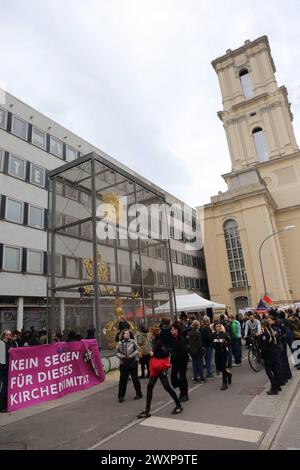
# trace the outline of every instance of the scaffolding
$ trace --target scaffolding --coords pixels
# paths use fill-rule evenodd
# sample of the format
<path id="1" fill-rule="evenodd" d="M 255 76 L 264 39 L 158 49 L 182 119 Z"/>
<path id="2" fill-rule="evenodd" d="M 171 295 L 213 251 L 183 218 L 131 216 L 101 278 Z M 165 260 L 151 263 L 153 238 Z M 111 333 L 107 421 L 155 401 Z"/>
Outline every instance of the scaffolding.
<path id="1" fill-rule="evenodd" d="M 63 165 L 50 172 L 49 177 L 48 251 L 49 255 L 48 284 L 48 329 L 50 341 L 56 331 L 63 329 L 78 329 L 83 333 L 86 329 L 94 327 L 99 345 L 107 349 L 112 346 L 107 336 L 107 330 L 114 324 L 113 333 L 121 315 L 131 319 L 135 325 L 139 322 L 149 324 L 155 317 L 155 307 L 170 300 L 172 319 L 176 311 L 170 244 L 168 233 L 168 223 L 165 207 L 165 196 L 154 187 L 95 153 L 91 153 Z M 64 308 L 61 312 L 62 301 Z"/>

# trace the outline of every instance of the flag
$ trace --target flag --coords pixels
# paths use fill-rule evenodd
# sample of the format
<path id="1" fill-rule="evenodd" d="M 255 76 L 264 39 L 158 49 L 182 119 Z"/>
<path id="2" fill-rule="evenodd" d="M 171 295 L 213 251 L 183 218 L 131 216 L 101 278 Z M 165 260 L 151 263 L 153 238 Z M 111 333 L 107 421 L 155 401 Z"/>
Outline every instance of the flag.
<path id="1" fill-rule="evenodd" d="M 266 310 L 270 307 L 266 304 L 268 303 L 265 303 L 263 299 L 260 299 L 257 307 L 256 310 Z"/>
<path id="2" fill-rule="evenodd" d="M 264 302 L 268 305 L 272 305 L 273 301 L 272 303 L 272 299 L 271 299 L 266 295 L 264 295 L 263 300 L 262 298 L 263 302 Z"/>

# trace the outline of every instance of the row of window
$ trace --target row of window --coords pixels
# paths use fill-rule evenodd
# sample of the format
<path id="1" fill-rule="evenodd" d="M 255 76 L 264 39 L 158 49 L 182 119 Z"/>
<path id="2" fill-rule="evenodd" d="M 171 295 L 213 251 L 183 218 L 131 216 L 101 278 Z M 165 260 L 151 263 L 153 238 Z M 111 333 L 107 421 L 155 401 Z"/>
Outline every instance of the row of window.
<path id="1" fill-rule="evenodd" d="M 0 244 L 0 268 L 4 271 L 9 271 L 26 273 L 35 274 L 47 274 L 47 257 L 45 252 L 32 249 L 28 249 L 20 247 L 13 246 Z"/>
<path id="2" fill-rule="evenodd" d="M 57 277 L 70 278 L 74 279 L 87 280 L 89 279 L 89 277 L 84 264 L 84 259 L 76 257 L 72 257 L 57 254 L 55 257 L 55 273 Z M 130 266 L 118 264 L 118 282 L 126 284 L 131 283 Z M 167 276 L 165 272 L 153 272 L 154 278 L 154 286 L 167 286 Z M 108 273 L 108 281 L 113 283 L 117 281 L 115 264 L 107 263 Z M 143 274 L 145 280 L 149 272 L 148 271 L 144 269 Z"/>
<path id="3" fill-rule="evenodd" d="M 47 181 L 46 174 L 46 170 L 38 165 L 31 162 L 25 160 L 17 156 L 0 149 L 0 172 L 3 172 L 9 175 L 43 188 L 45 188 Z"/>
<path id="4" fill-rule="evenodd" d="M 0 128 L 7 131 L 45 151 L 46 151 L 59 158 L 69 161 L 75 160 L 80 154 L 76 149 L 53 136 L 27 122 L 19 117 L 8 112 L 2 108 L 0 108 Z"/>
<path id="5" fill-rule="evenodd" d="M 34 228 L 46 229 L 46 209 L 30 204 L 18 200 L 7 196 L 0 195 L 0 218 L 8 221 L 17 223 L 27 225 Z"/>
<path id="6" fill-rule="evenodd" d="M 197 268 L 201 270 L 205 270 L 205 261 L 203 257 L 196 257 L 192 255 L 172 249 L 171 250 L 171 258 L 173 263 L 175 263 L 183 265 Z"/>
<path id="7" fill-rule="evenodd" d="M 176 288 L 180 288 L 192 290 L 200 290 L 206 292 L 208 292 L 208 286 L 207 279 L 201 279 L 188 277 L 177 275 L 173 275 L 173 279 L 174 287 Z"/>

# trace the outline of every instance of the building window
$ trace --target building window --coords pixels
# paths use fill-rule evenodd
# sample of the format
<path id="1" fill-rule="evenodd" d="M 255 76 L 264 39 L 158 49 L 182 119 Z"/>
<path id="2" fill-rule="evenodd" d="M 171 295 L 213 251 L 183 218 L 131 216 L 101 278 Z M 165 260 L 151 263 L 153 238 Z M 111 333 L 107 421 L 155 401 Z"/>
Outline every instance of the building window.
<path id="1" fill-rule="evenodd" d="M 12 125 L 12 133 L 17 136 L 25 140 L 27 140 L 28 126 L 27 122 L 15 116 L 13 116 Z"/>
<path id="2" fill-rule="evenodd" d="M 5 110 L 1 108 L 0 109 L 0 128 L 5 129 L 6 127 L 6 118 L 7 114 Z"/>
<path id="3" fill-rule="evenodd" d="M 23 222 L 23 203 L 21 202 L 7 197 L 6 202 L 6 216 L 5 218 L 10 221 L 21 223 Z"/>
<path id="4" fill-rule="evenodd" d="M 25 161 L 10 154 L 9 159 L 9 174 L 21 179 L 25 180 L 25 176 L 26 166 Z"/>
<path id="5" fill-rule="evenodd" d="M 79 278 L 79 259 L 75 258 L 66 257 L 66 276 L 70 278 Z"/>
<path id="6" fill-rule="evenodd" d="M 44 187 L 45 185 L 45 169 L 40 167 L 36 165 L 31 163 L 30 178 L 30 182 L 37 186 Z"/>
<path id="7" fill-rule="evenodd" d="M 262 129 L 258 127 L 253 130 L 252 133 L 256 150 L 257 157 L 260 162 L 263 162 L 268 160 L 268 154 L 266 142 L 264 133 Z"/>
<path id="8" fill-rule="evenodd" d="M 79 235 L 79 225 L 74 225 L 70 227 L 67 227 L 65 231 L 70 235 L 78 237 Z M 69 215 L 67 215 L 65 221 L 66 224 L 70 224 L 73 223 L 78 222 L 79 219 Z"/>
<path id="9" fill-rule="evenodd" d="M 77 152 L 74 148 L 67 145 L 66 148 L 66 161 L 69 162 L 75 160 L 77 157 Z"/>
<path id="10" fill-rule="evenodd" d="M 3 269 L 7 270 L 16 271 L 21 271 L 21 255 L 22 251 L 21 248 L 14 247 L 8 246 L 4 246 L 3 267 Z"/>
<path id="11" fill-rule="evenodd" d="M 245 267 L 243 254 L 237 222 L 231 219 L 225 222 L 224 227 L 224 233 L 229 265 L 232 282 L 232 287 L 244 287 L 245 283 L 244 278 L 245 274 Z"/>
<path id="12" fill-rule="evenodd" d="M 44 210 L 41 208 L 35 206 L 29 205 L 28 218 L 28 225 L 29 225 L 36 228 L 43 228 L 44 224 Z"/>
<path id="13" fill-rule="evenodd" d="M 247 69 L 242 69 L 239 74 L 240 80 L 244 95 L 246 99 L 249 99 L 253 97 L 253 90 L 251 80 L 249 73 Z"/>
<path id="14" fill-rule="evenodd" d="M 177 287 L 178 289 L 179 284 L 178 279 L 178 275 L 173 275 L 173 283 L 175 288 Z"/>
<path id="15" fill-rule="evenodd" d="M 32 129 L 32 141 L 31 139 L 32 144 L 44 150 L 46 150 L 46 133 L 43 131 L 34 127 Z"/>
<path id="16" fill-rule="evenodd" d="M 50 136 L 50 153 L 60 158 L 63 158 L 63 143 L 57 139 L 52 136 Z"/>
<path id="17" fill-rule="evenodd" d="M 167 285 L 166 280 L 166 273 L 159 272 L 157 273 L 158 279 L 158 286 L 165 286 Z"/>
<path id="18" fill-rule="evenodd" d="M 162 246 L 157 246 L 156 249 L 156 257 L 160 259 L 164 259 L 164 247 Z"/>
<path id="19" fill-rule="evenodd" d="M 66 197 L 67 197 L 73 200 L 78 201 L 79 197 L 79 193 L 78 190 L 71 186 L 67 185 L 65 187 L 65 193 Z"/>
<path id="20" fill-rule="evenodd" d="M 58 276 L 62 276 L 62 256 L 60 255 L 55 255 L 55 275 Z"/>
<path id="21" fill-rule="evenodd" d="M 43 252 L 28 249 L 27 252 L 27 272 L 30 273 L 34 273 L 39 274 L 43 273 Z"/>
<path id="22" fill-rule="evenodd" d="M 2 151 L 0 148 L 0 172 L 3 171 L 4 155 L 3 149 Z"/>

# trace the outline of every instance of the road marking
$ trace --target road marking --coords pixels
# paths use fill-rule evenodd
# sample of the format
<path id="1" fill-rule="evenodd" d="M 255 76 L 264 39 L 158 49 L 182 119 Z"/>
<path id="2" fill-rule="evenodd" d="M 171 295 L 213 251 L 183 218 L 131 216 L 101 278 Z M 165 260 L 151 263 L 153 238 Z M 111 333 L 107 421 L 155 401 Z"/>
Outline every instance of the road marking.
<path id="1" fill-rule="evenodd" d="M 100 446 L 109 441 L 120 434 L 121 434 L 127 430 L 143 421 L 143 418 L 139 420 L 137 419 L 125 426 L 119 430 L 111 434 L 97 443 L 87 449 L 88 450 L 93 450 Z M 174 403 L 173 400 L 169 400 L 169 401 L 152 411 L 152 414 L 160 411 L 168 406 L 173 403 Z M 189 389 L 189 393 L 190 393 L 199 388 L 203 386 L 203 384 L 199 384 Z"/>
<path id="2" fill-rule="evenodd" d="M 151 427 L 168 430 L 195 434 L 226 439 L 242 441 L 253 443 L 258 443 L 263 433 L 262 431 L 242 428 L 225 426 L 205 423 L 165 418 L 155 416 L 147 419 L 140 423 L 141 426 Z"/>

